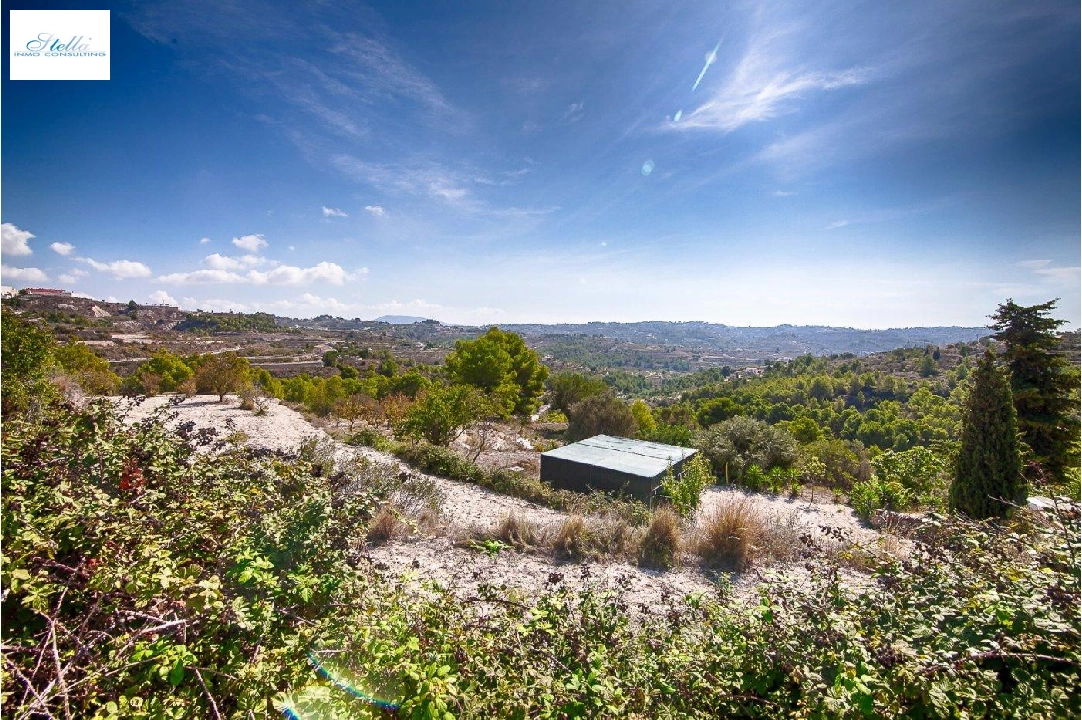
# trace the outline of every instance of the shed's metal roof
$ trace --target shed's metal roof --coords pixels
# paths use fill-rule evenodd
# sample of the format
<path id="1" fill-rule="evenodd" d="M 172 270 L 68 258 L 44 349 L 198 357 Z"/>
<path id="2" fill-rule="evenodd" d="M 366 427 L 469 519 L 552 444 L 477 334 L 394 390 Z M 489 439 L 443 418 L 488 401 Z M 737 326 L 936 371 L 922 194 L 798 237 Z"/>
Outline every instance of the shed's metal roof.
<path id="1" fill-rule="evenodd" d="M 652 442 L 600 435 L 543 453 L 542 455 L 600 467 L 645 477 L 655 477 L 664 472 L 669 467 L 696 453 L 695 449 L 681 447 Z"/>

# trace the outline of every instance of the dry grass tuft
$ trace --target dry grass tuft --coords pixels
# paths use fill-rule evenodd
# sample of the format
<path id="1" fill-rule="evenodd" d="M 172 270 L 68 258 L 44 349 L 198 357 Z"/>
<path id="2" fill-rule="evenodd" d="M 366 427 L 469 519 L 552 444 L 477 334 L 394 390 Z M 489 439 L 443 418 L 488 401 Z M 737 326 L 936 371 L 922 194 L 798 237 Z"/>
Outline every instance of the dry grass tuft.
<path id="1" fill-rule="evenodd" d="M 668 507 L 663 507 L 654 512 L 649 526 L 640 543 L 639 562 L 644 566 L 662 569 L 669 569 L 676 565 L 681 545 L 681 533 L 679 516 Z"/>
<path id="2" fill-rule="evenodd" d="M 580 560 L 588 558 L 592 555 L 592 544 L 589 529 L 585 520 L 581 515 L 573 515 L 564 521 L 557 532 L 553 547 L 556 556 L 561 559 Z"/>
<path id="3" fill-rule="evenodd" d="M 384 505 L 376 514 L 369 523 L 365 539 L 372 545 L 383 545 L 404 533 L 405 527 L 395 511 Z"/>
<path id="4" fill-rule="evenodd" d="M 525 518 L 517 513 L 508 513 L 503 516 L 498 523 L 493 534 L 493 537 L 521 551 L 527 551 L 543 543 L 544 533 L 542 528 L 536 523 Z"/>
<path id="5" fill-rule="evenodd" d="M 755 558 L 759 544 L 766 534 L 767 529 L 762 517 L 747 497 L 733 497 L 727 499 L 711 511 L 700 523 L 694 543 L 694 551 L 708 567 L 729 570 L 741 571 L 749 567 Z"/>

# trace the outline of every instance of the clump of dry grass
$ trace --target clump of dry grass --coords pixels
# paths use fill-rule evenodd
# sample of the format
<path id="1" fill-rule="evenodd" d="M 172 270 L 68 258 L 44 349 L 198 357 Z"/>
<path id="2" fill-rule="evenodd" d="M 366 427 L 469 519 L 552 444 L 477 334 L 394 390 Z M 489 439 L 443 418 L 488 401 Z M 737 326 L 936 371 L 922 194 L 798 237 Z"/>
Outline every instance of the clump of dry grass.
<path id="1" fill-rule="evenodd" d="M 561 559 L 580 560 L 591 556 L 591 544 L 589 529 L 585 520 L 581 515 L 572 515 L 561 524 L 553 543 L 553 549 L 557 557 Z"/>
<path id="2" fill-rule="evenodd" d="M 384 505 L 376 514 L 369 523 L 366 533 L 366 541 L 373 545 L 380 545 L 385 544 L 404 533 L 405 527 L 402 521 L 394 510 Z"/>
<path id="3" fill-rule="evenodd" d="M 761 515 L 747 497 L 733 497 L 725 500 L 704 517 L 699 525 L 693 545 L 694 551 L 708 567 L 729 570 L 742 571 L 751 565 L 759 549 L 759 544 L 766 534 L 767 528 Z"/>
<path id="4" fill-rule="evenodd" d="M 493 533 L 493 537 L 521 551 L 529 550 L 543 543 L 544 536 L 543 529 L 536 523 L 525 518 L 517 513 L 509 513 L 502 516 Z"/>
<path id="5" fill-rule="evenodd" d="M 667 507 L 663 507 L 654 512 L 650 523 L 641 541 L 639 551 L 639 564 L 660 569 L 669 569 L 676 565 L 681 545 L 681 537 L 680 518 L 674 511 Z"/>
<path id="6" fill-rule="evenodd" d="M 644 531 L 631 525 L 624 516 L 614 513 L 609 513 L 599 517 L 587 520 L 595 546 L 600 553 L 609 557 L 616 558 L 634 555 L 638 548 Z"/>
<path id="7" fill-rule="evenodd" d="M 807 549 L 801 538 L 806 532 L 806 528 L 800 523 L 798 514 L 795 510 L 787 513 L 780 513 L 771 515 L 763 520 L 757 543 L 760 557 L 768 557 L 774 560 L 786 562 L 795 560 L 802 556 L 807 554 Z"/>

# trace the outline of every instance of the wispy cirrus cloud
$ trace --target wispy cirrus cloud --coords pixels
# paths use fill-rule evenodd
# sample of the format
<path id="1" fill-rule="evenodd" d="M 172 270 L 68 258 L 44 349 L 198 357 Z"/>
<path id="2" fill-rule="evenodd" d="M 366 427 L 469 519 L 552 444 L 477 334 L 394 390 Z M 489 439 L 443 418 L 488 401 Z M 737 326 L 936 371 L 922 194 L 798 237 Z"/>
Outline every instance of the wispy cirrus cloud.
<path id="1" fill-rule="evenodd" d="M 338 217 L 343 218 L 349 217 L 349 214 L 337 208 L 321 206 L 322 216 L 326 218 Z"/>
<path id="2" fill-rule="evenodd" d="M 518 219 L 544 216 L 559 209 L 556 205 L 542 208 L 516 207 L 496 207 L 478 194 L 478 189 L 501 184 L 506 181 L 495 181 L 478 171 L 452 169 L 439 162 L 419 160 L 383 164 L 367 162 L 346 154 L 340 154 L 331 159 L 337 169 L 358 182 L 372 186 L 382 191 L 432 199 L 463 213 L 484 216 L 495 219 Z M 383 217 L 387 214 L 382 206 L 366 206 L 365 210 L 375 217 Z"/>
<path id="3" fill-rule="evenodd" d="M 800 101 L 811 95 L 868 83 L 874 75 L 870 69 L 857 67 L 829 70 L 810 68 L 792 58 L 787 47 L 787 39 L 795 30 L 791 28 L 760 29 L 752 35 L 742 56 L 725 80 L 708 101 L 682 116 L 680 121 L 667 123 L 667 127 L 682 130 L 712 130 L 728 133 L 748 124 L 762 122 L 797 111 Z M 716 59 L 717 46 L 711 54 Z"/>
<path id="4" fill-rule="evenodd" d="M 1019 266 L 1044 279 L 1053 284 L 1077 284 L 1082 270 L 1081 266 L 1064 266 L 1054 264 L 1051 260 L 1041 259 L 1020 262 Z"/>
<path id="5" fill-rule="evenodd" d="M 377 28 L 381 25 L 377 14 L 366 8 L 330 2 L 314 6 L 306 14 L 293 13 L 288 6 L 265 5 L 257 13 L 239 3 L 198 1 L 161 5 L 138 5 L 125 17 L 144 37 L 169 46 L 180 45 L 189 62 L 215 75 L 223 71 L 234 78 L 240 90 L 263 101 L 269 97 L 282 102 L 282 106 L 267 105 L 258 117 L 282 130 L 294 140 L 307 145 L 319 133 L 351 141 L 368 139 L 376 119 L 400 113 L 402 106 L 427 120 L 428 126 L 455 132 L 469 125 L 467 115 L 449 101 L 439 87 L 408 56 L 408 48 L 401 48 Z M 288 44 L 306 49 L 306 54 L 267 52 L 269 44 Z"/>
<path id="6" fill-rule="evenodd" d="M 332 164 L 345 174 L 356 180 L 384 191 L 426 196 L 457 206 L 469 206 L 474 203 L 472 187 L 476 182 L 469 175 L 451 169 L 439 163 L 419 160 L 384 164 L 367 162 L 346 154 L 341 154 L 332 158 Z"/>

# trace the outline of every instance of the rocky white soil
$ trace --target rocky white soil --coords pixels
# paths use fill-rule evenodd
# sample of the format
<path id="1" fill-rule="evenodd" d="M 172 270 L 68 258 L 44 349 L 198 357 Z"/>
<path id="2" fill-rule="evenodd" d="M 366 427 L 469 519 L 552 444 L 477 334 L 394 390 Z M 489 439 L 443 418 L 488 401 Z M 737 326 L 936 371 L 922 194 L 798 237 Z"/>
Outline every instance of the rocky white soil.
<path id="1" fill-rule="evenodd" d="M 431 537 L 414 537 L 367 550 L 366 557 L 377 567 L 415 583 L 428 578 L 467 594 L 473 594 L 481 583 L 517 587 L 528 596 L 558 584 L 600 582 L 617 590 L 631 606 L 646 609 L 660 606 L 666 597 L 715 592 L 714 580 L 696 568 L 686 567 L 663 573 L 620 562 L 559 563 L 548 557 L 505 550 L 494 555 L 455 545 L 453 538 L 465 536 L 473 529 L 495 526 L 505 515 L 514 513 L 541 526 L 557 527 L 568 515 L 519 499 L 494 493 L 473 485 L 430 476 L 443 493 L 441 512 L 444 534 Z M 311 438 L 334 444 L 336 458 L 359 456 L 408 470 L 395 456 L 369 448 L 358 448 L 337 443 L 298 412 L 275 401 L 269 402 L 263 415 L 240 409 L 235 397 L 219 403 L 217 396 L 196 396 L 168 409 L 169 397 L 158 396 L 125 411 L 130 419 L 138 420 L 158 411 L 169 413 L 169 423 L 194 422 L 197 428 L 213 427 L 223 434 L 242 432 L 251 446 L 290 451 Z M 700 518 L 728 499 L 746 498 L 761 515 L 815 536 L 822 536 L 821 526 L 840 529 L 859 542 L 873 543 L 880 534 L 861 525 L 850 508 L 832 503 L 816 503 L 713 487 L 705 492 Z M 733 579 L 747 591 L 757 582 L 757 572 Z"/>

